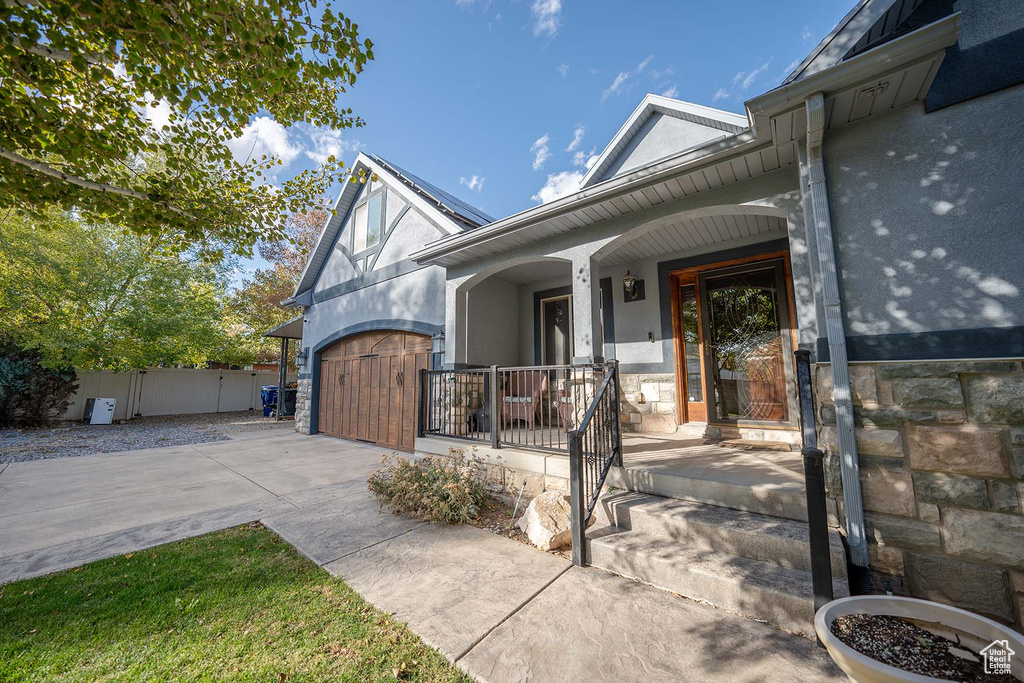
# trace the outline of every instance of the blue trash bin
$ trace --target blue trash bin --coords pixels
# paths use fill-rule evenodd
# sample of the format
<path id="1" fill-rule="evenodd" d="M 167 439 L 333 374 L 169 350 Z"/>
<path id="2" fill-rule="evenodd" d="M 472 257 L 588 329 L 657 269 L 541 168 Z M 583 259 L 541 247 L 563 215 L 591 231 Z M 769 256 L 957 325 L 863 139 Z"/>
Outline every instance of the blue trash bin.
<path id="1" fill-rule="evenodd" d="M 277 385 L 262 385 L 260 394 L 263 407 L 263 412 L 265 417 L 269 417 L 276 408 L 277 407 L 278 391 Z"/>

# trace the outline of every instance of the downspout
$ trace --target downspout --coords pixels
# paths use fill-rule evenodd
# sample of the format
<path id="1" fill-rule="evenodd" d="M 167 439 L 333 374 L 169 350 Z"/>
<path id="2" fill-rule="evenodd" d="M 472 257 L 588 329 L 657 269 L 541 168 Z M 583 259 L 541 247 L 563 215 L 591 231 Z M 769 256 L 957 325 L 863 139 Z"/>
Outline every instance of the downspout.
<path id="1" fill-rule="evenodd" d="M 830 356 L 846 525 L 847 541 L 851 564 L 866 570 L 869 565 L 857 450 L 856 446 L 851 388 L 842 309 L 838 283 L 838 276 L 823 160 L 823 142 L 825 107 L 823 93 L 818 92 L 805 99 L 807 122 L 808 188 L 810 195 L 822 288 L 826 333 Z M 851 584 L 859 581 L 851 576 Z"/>

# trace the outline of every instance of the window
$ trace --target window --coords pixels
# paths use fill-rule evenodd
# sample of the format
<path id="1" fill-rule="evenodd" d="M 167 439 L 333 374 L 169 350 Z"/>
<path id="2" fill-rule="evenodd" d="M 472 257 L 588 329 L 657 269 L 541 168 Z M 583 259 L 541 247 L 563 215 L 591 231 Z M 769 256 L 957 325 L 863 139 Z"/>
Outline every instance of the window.
<path id="1" fill-rule="evenodd" d="M 356 207 L 354 214 L 354 237 L 353 252 L 358 253 L 368 248 L 373 247 L 379 244 L 383 229 L 384 213 L 384 192 L 379 192 L 370 197 L 368 201 Z"/>

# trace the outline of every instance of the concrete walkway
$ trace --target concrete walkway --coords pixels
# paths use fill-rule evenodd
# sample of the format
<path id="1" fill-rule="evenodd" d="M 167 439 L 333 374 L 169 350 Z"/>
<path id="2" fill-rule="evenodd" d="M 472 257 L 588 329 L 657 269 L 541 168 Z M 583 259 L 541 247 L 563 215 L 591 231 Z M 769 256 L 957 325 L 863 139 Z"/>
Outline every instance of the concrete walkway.
<path id="1" fill-rule="evenodd" d="M 598 570 L 573 568 L 566 560 L 472 527 L 438 527 L 382 513 L 365 489 L 365 479 L 378 465 L 380 450 L 327 438 L 274 434 L 195 446 L 12 464 L 0 473 L 0 582 L 42 574 L 108 556 L 259 519 L 319 565 L 342 578 L 376 606 L 393 613 L 472 676 L 486 682 L 603 680 L 780 681 L 842 680 L 826 655 L 809 641 Z"/>

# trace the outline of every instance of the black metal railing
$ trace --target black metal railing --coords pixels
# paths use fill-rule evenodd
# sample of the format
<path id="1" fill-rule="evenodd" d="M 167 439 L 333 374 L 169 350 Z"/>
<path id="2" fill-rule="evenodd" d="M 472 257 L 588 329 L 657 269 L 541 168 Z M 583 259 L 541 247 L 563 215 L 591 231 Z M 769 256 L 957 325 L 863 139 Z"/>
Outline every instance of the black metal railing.
<path id="1" fill-rule="evenodd" d="M 493 370 L 484 369 L 445 370 L 421 370 L 420 390 L 421 394 L 421 434 L 473 440 L 491 443 L 493 405 L 491 396 L 494 379 Z"/>
<path id="2" fill-rule="evenodd" d="M 606 374 L 606 364 L 561 365 L 502 367 L 421 371 L 421 397 L 420 434 L 477 441 L 498 448 L 505 446 L 565 453 L 569 451 L 568 433 L 579 425 Z"/>
<path id="3" fill-rule="evenodd" d="M 568 432 L 571 512 L 572 560 L 574 565 L 583 566 L 587 563 L 587 554 L 585 533 L 611 466 L 621 464 L 621 438 L 619 416 L 617 363 L 612 362 L 604 367 L 604 377 L 577 426 Z"/>
<path id="4" fill-rule="evenodd" d="M 803 445 L 802 450 L 805 480 L 809 535 L 813 598 L 815 611 L 834 599 L 828 526 L 823 464 L 824 453 L 817 447 L 817 436 L 815 424 L 815 413 L 810 370 L 809 351 L 798 349 L 795 353 Z"/>

